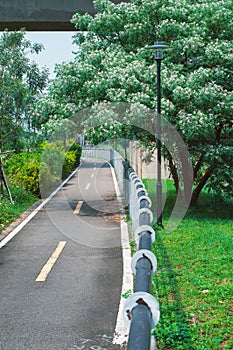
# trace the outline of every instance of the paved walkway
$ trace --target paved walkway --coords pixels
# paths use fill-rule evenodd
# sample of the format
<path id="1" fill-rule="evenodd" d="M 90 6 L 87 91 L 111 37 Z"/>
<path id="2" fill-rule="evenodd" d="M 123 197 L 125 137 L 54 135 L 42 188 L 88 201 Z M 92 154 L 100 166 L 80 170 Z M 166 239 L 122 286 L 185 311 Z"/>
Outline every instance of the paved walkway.
<path id="1" fill-rule="evenodd" d="M 81 349 L 116 350 L 121 348 L 112 344 L 121 292 L 122 282 L 122 260 L 119 207 L 117 201 L 111 171 L 107 163 L 97 160 L 85 160 L 77 173 L 53 199 L 23 228 L 21 232 L 3 247 L 0 252 L 0 350 L 66 350 Z"/>

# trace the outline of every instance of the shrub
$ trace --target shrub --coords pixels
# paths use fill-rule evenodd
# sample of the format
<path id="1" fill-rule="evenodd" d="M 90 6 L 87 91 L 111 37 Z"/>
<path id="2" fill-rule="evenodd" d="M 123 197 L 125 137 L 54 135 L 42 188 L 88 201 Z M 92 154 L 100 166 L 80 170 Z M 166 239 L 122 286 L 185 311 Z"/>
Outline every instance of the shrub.
<path id="1" fill-rule="evenodd" d="M 8 178 L 12 184 L 22 186 L 24 189 L 29 191 L 38 196 L 40 195 L 40 190 L 45 195 L 47 194 L 66 177 L 79 165 L 81 154 L 81 149 L 80 145 L 73 143 L 68 151 L 64 150 L 62 142 L 58 141 L 45 145 L 43 143 L 43 153 L 37 153 L 21 152 L 21 153 L 12 155 L 10 159 L 4 163 L 4 165 Z"/>
<path id="2" fill-rule="evenodd" d="M 53 175 L 52 176 L 58 178 L 56 179 L 61 179 L 62 177 L 62 165 L 64 162 L 64 156 L 61 150 L 57 147 L 55 143 L 51 143 L 53 144 L 48 144 L 45 150 L 44 151 L 41 159 L 42 163 L 45 163 L 48 167 L 49 172 Z"/>
<path id="3" fill-rule="evenodd" d="M 70 151 L 65 153 L 65 159 L 63 165 L 62 172 L 62 176 L 63 180 L 65 178 L 71 173 L 75 166 L 76 160 L 76 152 L 74 151 Z"/>
<path id="4" fill-rule="evenodd" d="M 62 174 L 63 178 L 64 178 L 70 174 L 80 163 L 81 153 L 82 153 L 82 149 L 80 145 L 76 143 L 73 143 L 69 150 L 69 151 L 64 153 L 65 160 L 63 166 L 63 170 Z"/>
<path id="5" fill-rule="evenodd" d="M 13 184 L 22 186 L 24 189 L 29 191 L 38 196 L 39 194 L 39 166 L 41 157 L 41 153 L 36 153 L 20 152 L 22 153 L 12 155 L 10 159 L 4 165 L 9 181 Z"/>
<path id="6" fill-rule="evenodd" d="M 51 170 L 48 164 L 44 162 L 41 162 L 40 164 L 39 183 L 40 189 L 40 193 L 42 196 L 46 196 L 49 192 L 59 184 L 59 177 L 54 175 L 51 171 Z"/>

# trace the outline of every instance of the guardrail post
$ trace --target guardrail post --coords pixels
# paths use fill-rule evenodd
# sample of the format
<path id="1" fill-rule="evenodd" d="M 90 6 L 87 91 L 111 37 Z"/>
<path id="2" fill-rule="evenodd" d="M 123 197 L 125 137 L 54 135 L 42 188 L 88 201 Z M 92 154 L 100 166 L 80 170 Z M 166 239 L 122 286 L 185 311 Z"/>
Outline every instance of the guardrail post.
<path id="1" fill-rule="evenodd" d="M 110 152 L 110 165 L 111 163 L 112 167 L 115 167 L 115 161 L 114 163 L 115 157 L 114 159 L 115 154 L 114 156 L 114 151 L 111 147 Z"/>
<path id="2" fill-rule="evenodd" d="M 136 268 L 136 276 L 134 290 L 135 292 L 144 291 L 150 293 L 151 291 L 151 274 L 152 268 L 150 260 L 146 258 L 140 258 L 137 263 Z"/>
<path id="3" fill-rule="evenodd" d="M 132 309 L 132 317 L 131 324 L 128 342 L 128 349 L 141 350 L 145 350 L 150 349 L 151 337 L 151 318 L 152 320 L 151 312 L 148 306 L 144 304 L 139 304 L 139 305 Z"/>
<path id="4" fill-rule="evenodd" d="M 129 190 L 130 192 L 129 176 L 128 171 L 130 167 L 128 162 L 124 160 L 123 159 L 122 163 L 124 171 L 123 175 L 124 177 L 123 183 L 124 191 L 124 196 L 126 200 L 127 206 L 129 206 L 130 199 L 130 195 Z"/>

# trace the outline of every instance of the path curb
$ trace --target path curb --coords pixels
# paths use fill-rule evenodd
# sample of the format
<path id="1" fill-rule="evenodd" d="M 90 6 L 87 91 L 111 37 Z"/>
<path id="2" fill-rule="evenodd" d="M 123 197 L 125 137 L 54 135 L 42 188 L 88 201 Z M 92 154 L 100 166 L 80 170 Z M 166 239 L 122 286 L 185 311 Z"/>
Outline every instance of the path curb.
<path id="1" fill-rule="evenodd" d="M 0 233 L 0 242 L 5 238 L 27 218 L 33 211 L 37 209 L 42 202 L 42 200 L 38 200 L 33 204 L 25 211 L 21 214 L 12 222 L 1 232 Z"/>

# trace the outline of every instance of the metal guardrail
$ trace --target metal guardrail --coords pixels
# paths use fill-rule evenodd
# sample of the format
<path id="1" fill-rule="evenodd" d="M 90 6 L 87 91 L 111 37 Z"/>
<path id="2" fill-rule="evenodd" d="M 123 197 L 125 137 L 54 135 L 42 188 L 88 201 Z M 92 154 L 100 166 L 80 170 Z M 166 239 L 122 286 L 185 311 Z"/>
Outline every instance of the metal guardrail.
<path id="1" fill-rule="evenodd" d="M 110 161 L 112 154 L 112 149 L 106 148 L 101 148 L 90 146 L 83 146 L 82 151 L 82 155 L 83 157 L 92 158 L 96 158 L 103 159 L 109 161 Z"/>
<path id="2" fill-rule="evenodd" d="M 129 185 L 126 194 L 126 199 L 129 204 L 129 213 L 132 221 L 132 225 L 137 245 L 137 251 L 132 258 L 132 268 L 135 278 L 134 292 L 126 301 L 124 312 L 124 319 L 129 323 L 130 329 L 127 350 L 147 350 L 151 349 L 151 331 L 158 323 L 160 315 L 159 304 L 151 294 L 151 275 L 156 271 L 157 265 L 157 261 L 155 256 L 151 251 L 151 245 L 155 239 L 155 233 L 151 225 L 153 220 L 153 216 L 150 210 L 151 205 L 151 201 L 141 180 L 127 162 L 123 162 L 126 177 L 125 182 Z"/>

